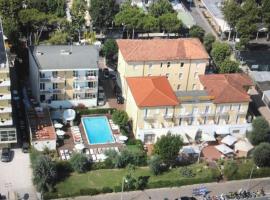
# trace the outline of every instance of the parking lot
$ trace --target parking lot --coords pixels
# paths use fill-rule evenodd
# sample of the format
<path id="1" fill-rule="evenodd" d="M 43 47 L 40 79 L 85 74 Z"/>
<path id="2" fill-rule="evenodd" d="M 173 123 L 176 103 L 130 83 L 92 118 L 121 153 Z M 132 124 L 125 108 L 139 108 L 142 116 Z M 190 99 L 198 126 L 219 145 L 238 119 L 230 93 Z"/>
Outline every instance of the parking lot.
<path id="1" fill-rule="evenodd" d="M 8 192 L 12 192 L 14 191 L 18 193 L 20 197 L 21 197 L 26 194 L 30 195 L 29 196 L 28 200 L 35 200 L 37 199 L 34 187 L 32 183 L 32 171 L 30 167 L 30 160 L 28 152 L 27 154 L 22 153 L 21 149 L 14 149 L 12 150 L 13 152 L 12 160 L 13 161 L 4 163 L 5 162 L 0 162 L 0 193 L 4 195 L 8 196 Z"/>

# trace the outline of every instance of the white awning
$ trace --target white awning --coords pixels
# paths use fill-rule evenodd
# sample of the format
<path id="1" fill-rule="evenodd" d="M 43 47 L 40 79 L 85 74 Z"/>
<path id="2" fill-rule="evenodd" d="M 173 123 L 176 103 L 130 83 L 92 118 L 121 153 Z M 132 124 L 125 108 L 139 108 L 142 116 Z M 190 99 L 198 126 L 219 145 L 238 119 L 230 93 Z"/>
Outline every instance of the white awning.
<path id="1" fill-rule="evenodd" d="M 221 143 L 225 144 L 229 146 L 232 146 L 236 141 L 237 143 L 237 138 L 233 136 L 229 135 L 225 136 L 221 141 Z"/>
<path id="2" fill-rule="evenodd" d="M 59 123 L 55 123 L 54 126 L 56 128 L 62 128 L 63 126 L 63 125 Z"/>
<path id="3" fill-rule="evenodd" d="M 224 144 L 220 144 L 220 145 L 215 146 L 216 149 L 221 152 L 221 153 L 226 155 L 227 154 L 228 154 L 235 152 L 230 148 Z"/>
<path id="4" fill-rule="evenodd" d="M 220 127 L 216 130 L 216 134 L 221 135 L 225 135 L 230 134 L 229 127 L 227 126 L 218 126 Z"/>
<path id="5" fill-rule="evenodd" d="M 254 147 L 249 141 L 245 140 L 240 140 L 236 142 L 235 145 L 235 149 L 234 147 L 235 152 L 237 151 L 241 151 L 248 152 L 254 148 Z"/>
<path id="6" fill-rule="evenodd" d="M 66 134 L 65 133 L 63 130 L 57 130 L 56 133 L 58 136 L 62 136 Z"/>
<path id="7" fill-rule="evenodd" d="M 216 141 L 216 140 L 213 134 L 203 133 L 202 132 L 201 139 L 203 142 L 209 142 Z"/>
<path id="8" fill-rule="evenodd" d="M 76 115 L 76 114 L 75 110 L 71 109 L 68 109 L 64 111 L 63 114 L 63 119 L 66 121 L 71 121 L 75 119 Z"/>

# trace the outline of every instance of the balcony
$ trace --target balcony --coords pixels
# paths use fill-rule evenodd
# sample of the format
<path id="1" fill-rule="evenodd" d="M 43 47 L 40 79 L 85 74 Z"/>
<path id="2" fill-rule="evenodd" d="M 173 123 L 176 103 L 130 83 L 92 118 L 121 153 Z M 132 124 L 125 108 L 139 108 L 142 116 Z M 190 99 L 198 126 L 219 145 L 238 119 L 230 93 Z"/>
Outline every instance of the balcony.
<path id="1" fill-rule="evenodd" d="M 164 114 L 163 116 L 165 120 L 169 120 L 173 119 L 173 113 L 167 113 L 169 114 Z"/>
<path id="2" fill-rule="evenodd" d="M 13 120 L 12 119 L 8 120 L 6 120 L 2 119 L 0 122 L 0 126 L 9 126 L 13 125 Z"/>
<path id="3" fill-rule="evenodd" d="M 216 115 L 219 116 L 229 116 L 229 112 L 227 111 L 223 111 L 221 112 L 217 112 Z"/>
<path id="4" fill-rule="evenodd" d="M 145 117 L 144 115 L 144 120 L 150 120 L 151 121 L 156 119 L 156 116 L 154 115 L 146 115 Z"/>
<path id="5" fill-rule="evenodd" d="M 208 112 L 204 112 L 199 115 L 202 117 L 214 117 L 215 115 L 215 113 Z"/>
<path id="6" fill-rule="evenodd" d="M 0 107 L 0 113 L 11 113 L 12 112 L 12 108 L 10 107 Z"/>
<path id="7" fill-rule="evenodd" d="M 4 81 L 0 81 L 0 87 L 9 87 L 11 85 L 10 80 L 6 80 Z"/>
<path id="8" fill-rule="evenodd" d="M 0 94 L 0 100 L 11 100 L 11 94 Z"/>
<path id="9" fill-rule="evenodd" d="M 45 78 L 40 78 L 40 82 L 45 82 L 60 83 L 65 82 L 65 78 L 61 77 L 43 77 Z"/>
<path id="10" fill-rule="evenodd" d="M 96 76 L 77 76 L 79 77 L 74 77 L 74 81 L 77 82 L 82 82 L 93 81 L 97 81 L 98 79 L 98 77 Z"/>
<path id="11" fill-rule="evenodd" d="M 50 89 L 52 88 L 48 89 L 40 90 L 40 94 L 49 94 L 53 93 L 58 94 L 63 94 L 65 91 L 65 89 Z"/>
<path id="12" fill-rule="evenodd" d="M 97 88 L 82 87 L 80 88 L 75 88 L 73 92 L 76 93 L 96 93 L 97 92 Z"/>
<path id="13" fill-rule="evenodd" d="M 193 114 L 191 113 L 181 113 L 177 116 L 175 117 L 178 118 L 189 118 L 193 117 Z"/>

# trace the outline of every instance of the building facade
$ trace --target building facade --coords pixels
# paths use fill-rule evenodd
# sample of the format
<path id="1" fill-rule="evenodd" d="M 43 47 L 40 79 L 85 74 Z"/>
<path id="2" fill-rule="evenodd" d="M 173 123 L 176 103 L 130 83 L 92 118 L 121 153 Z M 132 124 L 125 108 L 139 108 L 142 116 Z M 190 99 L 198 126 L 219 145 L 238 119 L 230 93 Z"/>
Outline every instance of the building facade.
<path id="1" fill-rule="evenodd" d="M 209 56 L 200 41 L 194 38 L 187 38 L 183 39 L 163 39 L 141 40 L 116 40 L 119 48 L 118 61 L 118 70 L 120 79 L 118 82 L 122 89 L 123 95 L 126 98 L 127 88 L 126 77 L 132 77 L 157 76 L 166 76 L 171 86 L 174 91 L 183 91 L 196 90 L 200 88 L 199 76 L 205 73 L 206 66 L 209 62 Z"/>
<path id="2" fill-rule="evenodd" d="M 0 35 L 0 146 L 4 146 L 11 143 L 16 143 L 17 139 L 16 128 L 15 128 L 12 116 L 11 92 L 10 89 L 11 84 L 10 77 L 10 63 L 9 63 L 5 47 L 4 38 L 2 27 L 1 23 L 0 30 L 1 28 Z"/>
<path id="3" fill-rule="evenodd" d="M 225 75 L 202 75 L 199 77 L 200 85 L 200 89 L 191 91 L 174 91 L 165 77 L 135 77 L 127 78 L 128 87 L 126 105 L 126 110 L 133 123 L 133 130 L 136 137 L 146 143 L 154 143 L 159 136 L 169 133 L 169 131 L 177 134 L 184 133 L 189 133 L 194 134 L 199 131 L 213 134 L 215 133 L 226 134 L 244 134 L 252 127 L 246 120 L 247 112 L 250 99 L 247 92 L 252 83 L 245 75 L 239 74 L 227 74 Z"/>
<path id="4" fill-rule="evenodd" d="M 88 107 L 92 107 L 97 105 L 98 77 L 98 49 L 94 46 L 36 46 L 31 49 L 29 54 L 30 70 L 30 82 L 33 95 L 41 104 L 44 104 L 54 108 L 68 108 L 82 104 Z"/>

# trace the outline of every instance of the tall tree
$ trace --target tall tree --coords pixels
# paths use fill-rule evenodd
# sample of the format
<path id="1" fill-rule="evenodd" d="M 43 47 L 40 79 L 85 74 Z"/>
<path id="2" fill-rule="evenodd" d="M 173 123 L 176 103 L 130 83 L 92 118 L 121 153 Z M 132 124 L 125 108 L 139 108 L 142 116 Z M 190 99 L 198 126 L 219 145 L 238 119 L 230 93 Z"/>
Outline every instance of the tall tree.
<path id="1" fill-rule="evenodd" d="M 235 61 L 233 61 L 227 58 L 227 59 L 224 60 L 221 64 L 218 69 L 219 71 L 219 73 L 235 73 L 240 71 L 239 67 L 239 63 Z"/>
<path id="2" fill-rule="evenodd" d="M 197 25 L 195 25 L 191 27 L 189 31 L 190 38 L 191 37 L 199 38 L 201 42 L 202 40 L 203 42 L 203 38 L 205 33 L 204 29 L 203 29 L 199 26 Z"/>
<path id="3" fill-rule="evenodd" d="M 164 163 L 170 166 L 174 165 L 176 163 L 176 159 L 181 148 L 183 144 L 182 138 L 178 135 L 173 135 L 169 133 L 166 135 L 164 135 L 159 138 L 154 146 L 154 153 L 160 156 L 160 157 Z"/>
<path id="4" fill-rule="evenodd" d="M 224 60 L 230 56 L 231 52 L 230 46 L 226 43 L 220 42 L 215 42 L 214 44 L 213 42 L 213 47 L 211 51 L 211 55 L 214 62 L 216 66 L 220 66 Z"/>
<path id="5" fill-rule="evenodd" d="M 93 24 L 93 26 L 104 31 L 109 27 L 112 26 L 114 17 L 117 12 L 118 12 L 119 8 L 120 7 L 116 4 L 115 0 L 91 0 L 90 5 L 91 3 L 90 7 L 89 12 L 91 16 Z"/>
<path id="6" fill-rule="evenodd" d="M 205 35 L 203 41 L 203 43 L 207 51 L 207 52 L 211 52 L 212 48 L 212 44 L 214 43 L 216 39 L 215 36 L 210 33 L 209 33 Z"/>
<path id="7" fill-rule="evenodd" d="M 255 149 L 253 153 L 253 159 L 256 165 L 260 167 L 270 167 L 270 143 L 262 142 L 264 143 L 260 143 Z"/>
<path id="8" fill-rule="evenodd" d="M 268 122 L 262 117 L 257 117 L 257 118 L 253 120 L 252 125 L 252 130 L 249 134 L 249 138 L 250 142 L 254 145 L 257 145 L 263 142 L 270 142 L 270 127 Z"/>
<path id="9" fill-rule="evenodd" d="M 47 156 L 40 156 L 37 160 L 33 165 L 33 177 L 34 177 L 33 181 L 37 188 L 37 190 L 41 192 L 42 193 L 48 191 L 52 191 L 54 184 L 56 183 L 57 175 L 55 163 Z"/>
<path id="10" fill-rule="evenodd" d="M 0 0 L 0 12 L 2 17 L 7 18 L 16 19 L 18 15 L 18 13 L 22 8 L 23 4 L 21 0 Z"/>
<path id="11" fill-rule="evenodd" d="M 179 32 L 183 25 L 181 21 L 177 18 L 177 14 L 173 13 L 168 13 L 161 15 L 159 18 L 160 27 L 163 31 L 164 30 L 169 33 L 175 32 Z"/>
<path id="12" fill-rule="evenodd" d="M 143 30 L 147 32 L 148 33 L 158 30 L 158 22 L 157 18 L 154 17 L 150 15 L 145 15 L 145 17 L 143 19 Z"/>
<path id="13" fill-rule="evenodd" d="M 159 17 L 164 14 L 171 13 L 175 13 L 171 4 L 168 0 L 159 0 L 157 1 L 156 1 L 150 5 L 149 10 L 149 14 L 157 18 L 158 17 Z"/>
<path id="14" fill-rule="evenodd" d="M 268 0 L 262 0 L 262 16 L 265 27 L 269 29 L 268 30 L 267 39 L 269 39 L 270 25 L 270 1 Z"/>

